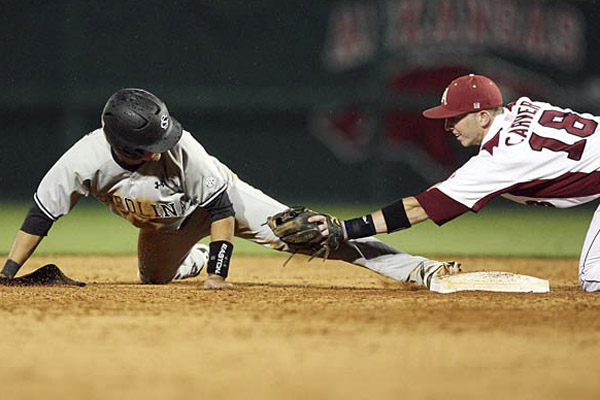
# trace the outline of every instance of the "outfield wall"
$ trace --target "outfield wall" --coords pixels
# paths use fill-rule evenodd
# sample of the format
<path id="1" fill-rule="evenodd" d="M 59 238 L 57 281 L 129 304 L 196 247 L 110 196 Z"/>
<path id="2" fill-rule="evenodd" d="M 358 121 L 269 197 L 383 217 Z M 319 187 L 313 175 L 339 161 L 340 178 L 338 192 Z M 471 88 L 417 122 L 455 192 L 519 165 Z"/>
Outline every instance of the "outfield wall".
<path id="1" fill-rule="evenodd" d="M 212 152 L 249 182 L 286 201 L 310 201 L 325 197 L 335 202 L 380 203 L 421 190 L 444 178 L 471 155 L 442 133 L 441 123 L 424 121 L 419 111 L 438 102 L 444 85 L 454 77 L 469 72 L 488 74 L 499 82 L 508 101 L 523 93 L 584 111 L 600 112 L 599 46 L 598 3 L 594 1 L 439 0 L 245 1 L 143 2 L 128 0 L 108 4 L 103 1 L 24 2 L 8 0 L 2 2 L 0 80 L 0 116 L 2 123 L 0 198 L 29 198 L 39 180 L 60 154 L 82 135 L 98 127 L 101 107 L 112 92 L 124 86 L 144 87 L 164 97 L 176 117 Z"/>

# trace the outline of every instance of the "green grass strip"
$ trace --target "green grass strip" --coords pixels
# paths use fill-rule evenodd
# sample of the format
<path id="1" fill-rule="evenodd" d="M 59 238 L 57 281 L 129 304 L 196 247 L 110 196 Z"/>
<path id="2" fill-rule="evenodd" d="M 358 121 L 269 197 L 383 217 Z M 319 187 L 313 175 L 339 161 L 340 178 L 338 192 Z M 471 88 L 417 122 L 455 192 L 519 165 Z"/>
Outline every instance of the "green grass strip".
<path id="1" fill-rule="evenodd" d="M 594 208 L 586 207 L 577 209 L 565 210 L 518 206 L 491 206 L 477 214 L 469 213 L 441 227 L 428 221 L 406 230 L 389 235 L 378 235 L 380 239 L 406 252 L 425 255 L 528 257 L 578 257 Z M 105 207 L 87 201 L 74 209 L 71 214 L 56 222 L 48 237 L 41 244 L 35 254 L 117 255 L 136 253 L 137 230 L 127 222 L 113 214 Z M 0 218 L 3 222 L 0 232 L 0 253 L 7 254 L 30 204 L 5 203 L 0 206 Z M 372 211 L 379 206 L 312 205 L 316 209 L 333 213 L 343 218 L 355 217 Z M 277 253 L 250 242 L 236 239 L 236 254 L 253 255 L 268 255 Z"/>

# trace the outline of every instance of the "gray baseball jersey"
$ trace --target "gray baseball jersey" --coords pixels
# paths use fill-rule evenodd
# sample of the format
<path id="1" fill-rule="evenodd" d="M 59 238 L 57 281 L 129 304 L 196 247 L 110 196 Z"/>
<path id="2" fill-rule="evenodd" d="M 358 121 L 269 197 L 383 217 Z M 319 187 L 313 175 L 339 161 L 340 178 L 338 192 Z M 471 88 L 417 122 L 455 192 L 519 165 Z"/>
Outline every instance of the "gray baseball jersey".
<path id="1" fill-rule="evenodd" d="M 159 162 L 145 162 L 135 169 L 127 169 L 116 161 L 101 129 L 97 129 L 79 140 L 55 163 L 42 180 L 34 196 L 36 204 L 50 219 L 55 220 L 68 213 L 82 197 L 92 195 L 107 206 L 115 213 L 126 219 L 136 226 L 142 228 L 175 230 L 179 228 L 184 220 L 198 207 L 205 206 L 225 191 L 234 174 L 215 158 L 209 155 L 198 141 L 188 132 L 184 131 L 182 138 L 172 149 L 163 154 Z"/>

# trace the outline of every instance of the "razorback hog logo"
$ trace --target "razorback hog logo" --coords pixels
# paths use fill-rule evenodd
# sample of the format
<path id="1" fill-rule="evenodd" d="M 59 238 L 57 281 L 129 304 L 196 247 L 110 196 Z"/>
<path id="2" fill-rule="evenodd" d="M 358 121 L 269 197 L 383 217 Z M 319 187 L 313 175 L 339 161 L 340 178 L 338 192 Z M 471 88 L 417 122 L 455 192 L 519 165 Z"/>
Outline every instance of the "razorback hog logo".
<path id="1" fill-rule="evenodd" d="M 443 93 L 441 100 L 441 102 L 443 105 L 447 105 L 447 98 L 448 88 L 446 88 Z"/>

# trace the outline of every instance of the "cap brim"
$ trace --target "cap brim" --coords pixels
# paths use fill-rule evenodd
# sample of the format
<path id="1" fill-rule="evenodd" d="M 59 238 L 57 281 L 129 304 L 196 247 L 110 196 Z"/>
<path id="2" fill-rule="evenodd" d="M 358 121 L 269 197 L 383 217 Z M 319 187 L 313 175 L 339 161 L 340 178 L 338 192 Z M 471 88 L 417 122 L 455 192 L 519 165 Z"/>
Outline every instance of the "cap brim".
<path id="1" fill-rule="evenodd" d="M 175 146 L 180 139 L 183 131 L 182 126 L 176 119 L 170 116 L 171 124 L 163 138 L 159 142 L 145 148 L 145 150 L 150 152 L 157 153 L 163 153 L 169 150 L 174 146 Z"/>
<path id="2" fill-rule="evenodd" d="M 421 113 L 425 118 L 434 119 L 444 119 L 459 116 L 468 113 L 468 112 L 463 111 L 451 110 L 447 108 L 443 105 L 441 105 L 426 110 Z"/>

